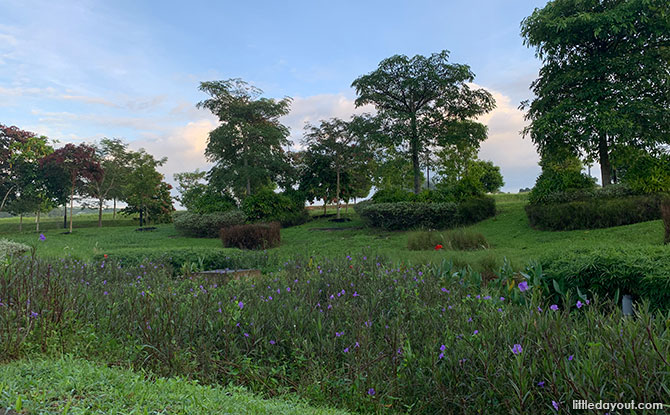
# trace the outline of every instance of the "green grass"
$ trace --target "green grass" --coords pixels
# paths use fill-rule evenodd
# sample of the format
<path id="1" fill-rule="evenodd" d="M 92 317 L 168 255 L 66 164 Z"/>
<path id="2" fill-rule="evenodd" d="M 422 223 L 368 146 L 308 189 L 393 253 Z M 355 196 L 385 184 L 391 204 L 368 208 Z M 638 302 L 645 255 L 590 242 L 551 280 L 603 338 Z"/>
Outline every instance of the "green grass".
<path id="1" fill-rule="evenodd" d="M 135 373 L 128 370 L 106 367 L 82 360 L 70 358 L 55 359 L 23 360 L 0 366 L 0 412 L 4 413 L 3 409 L 19 409 L 19 413 L 40 414 L 54 413 L 67 414 L 289 414 L 343 414 L 347 412 L 310 407 L 298 400 L 262 399 L 240 388 L 230 387 L 213 387 L 200 385 L 195 382 L 178 378 L 156 378 L 145 373 Z"/>
<path id="2" fill-rule="evenodd" d="M 661 220 L 605 229 L 556 232 L 535 230 L 529 227 L 524 208 L 527 201 L 527 194 L 496 194 L 498 215 L 465 229 L 483 234 L 490 245 L 489 249 L 468 252 L 460 251 L 410 251 L 407 247 L 408 232 L 394 232 L 363 228 L 363 224 L 351 207 L 347 213 L 341 212 L 350 222 L 331 222 L 329 218 L 319 218 L 299 226 L 283 229 L 281 246 L 268 251 L 278 254 L 280 258 L 290 259 L 299 256 L 323 256 L 348 255 L 366 250 L 371 253 L 381 253 L 396 260 L 417 263 L 440 261 L 446 257 L 459 264 L 469 263 L 477 270 L 490 264 L 500 264 L 505 257 L 519 269 L 527 263 L 544 255 L 565 251 L 598 249 L 608 247 L 620 247 L 641 248 L 661 245 L 663 240 L 663 228 Z M 223 248 L 219 239 L 186 238 L 179 235 L 171 224 L 157 225 L 157 230 L 150 232 L 135 232 L 135 227 L 110 225 L 128 225 L 132 223 L 129 219 L 105 222 L 105 228 L 89 227 L 95 220 L 88 215 L 75 216 L 75 229 L 72 235 L 63 234 L 63 230 L 52 228 L 44 231 L 48 241 L 39 244 L 38 234 L 33 231 L 15 232 L 15 218 L 0 220 L 0 237 L 38 246 L 38 255 L 57 257 L 67 254 L 84 259 L 119 248 L 149 248 L 162 249 L 186 247 L 190 248 L 207 247 Z M 320 215 L 322 210 L 313 210 L 312 215 Z M 343 230 L 323 230 L 323 228 L 334 228 Z M 335 209 L 329 209 L 327 213 L 333 213 Z"/>

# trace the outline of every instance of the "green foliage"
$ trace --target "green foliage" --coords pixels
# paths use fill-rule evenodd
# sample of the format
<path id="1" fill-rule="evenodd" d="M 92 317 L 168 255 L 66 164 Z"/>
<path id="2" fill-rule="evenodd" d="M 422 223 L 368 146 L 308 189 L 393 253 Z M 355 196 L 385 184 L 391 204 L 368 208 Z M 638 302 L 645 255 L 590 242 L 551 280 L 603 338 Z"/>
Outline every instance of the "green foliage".
<path id="1" fill-rule="evenodd" d="M 189 379 L 188 375 L 168 379 L 116 367 L 109 367 L 66 356 L 59 358 L 35 358 L 14 362 L 0 366 L 0 390 L 0 411 L 4 414 L 5 407 L 19 412 L 28 411 L 32 413 L 53 413 L 79 415 L 94 413 L 119 415 L 124 414 L 161 414 L 169 407 L 169 414 L 180 415 L 202 414 L 206 415 L 254 413 L 259 414 L 295 415 L 302 414 L 325 415 L 345 414 L 341 411 L 309 407 L 296 399 L 265 399 L 253 395 L 239 387 L 206 386 Z M 23 410 L 18 409 L 16 403 L 21 399 Z"/>
<path id="2" fill-rule="evenodd" d="M 201 247 L 197 248 L 166 248 L 159 251 L 148 248 L 120 248 L 107 250 L 105 254 L 99 253 L 93 256 L 93 261 L 103 261 L 118 264 L 125 268 L 152 266 L 156 265 L 174 274 L 187 267 L 193 265 L 199 270 L 234 269 L 265 268 L 271 259 L 265 252 L 254 252 L 226 251 L 220 248 L 210 247 Z"/>
<path id="3" fill-rule="evenodd" d="M 618 198 L 592 198 L 564 203 L 538 204 L 531 204 L 526 207 L 526 211 L 531 227 L 547 230 L 566 230 L 604 228 L 631 224 L 659 219 L 662 196 L 658 195 L 643 195 Z"/>
<path id="4" fill-rule="evenodd" d="M 656 157 L 650 154 L 642 152 L 638 152 L 634 157 L 628 157 L 628 163 L 625 170 L 624 181 L 629 184 L 632 190 L 641 193 L 650 194 L 666 192 L 670 192 L 670 154 L 661 154 Z"/>
<path id="5" fill-rule="evenodd" d="M 529 196 L 529 200 L 531 204 L 544 203 L 551 195 L 555 193 L 586 189 L 587 190 L 595 188 L 595 179 L 587 175 L 582 172 L 582 163 L 575 157 L 569 157 L 558 161 L 550 159 L 546 159 L 541 162 L 542 168 L 542 172 L 536 181 L 536 183 Z"/>
<path id="6" fill-rule="evenodd" d="M 269 189 L 264 189 L 244 199 L 241 208 L 250 222 L 271 222 L 278 221 L 285 227 L 292 226 L 306 222 L 309 218 L 309 213 L 305 210 L 304 200 L 300 201 L 301 198 L 292 193 L 290 197 L 284 194 L 277 193 Z"/>
<path id="7" fill-rule="evenodd" d="M 480 196 L 476 197 L 473 197 L 462 200 L 458 205 L 458 212 L 459 222 L 464 225 L 467 225 L 479 222 L 483 220 L 496 215 L 496 204 L 495 199 L 489 196 Z"/>
<path id="8" fill-rule="evenodd" d="M 185 236 L 197 237 L 214 238 L 218 238 L 220 229 L 231 226 L 243 224 L 248 217 L 240 210 L 231 210 L 226 212 L 207 213 L 202 214 L 187 212 L 180 212 L 174 215 L 174 224 L 176 231 Z"/>
<path id="9" fill-rule="evenodd" d="M 209 173 L 210 183 L 220 189 L 232 188 L 234 195 L 239 199 L 243 199 L 271 182 L 279 180 L 282 176 L 291 175 L 290 167 L 284 147 L 288 146 L 289 129 L 278 120 L 288 113 L 291 101 L 290 97 L 279 100 L 260 98 L 262 91 L 239 79 L 227 79 L 229 80 L 201 82 L 199 89 L 211 97 L 197 104 L 199 108 L 206 108 L 219 118 L 221 124 L 209 134 L 209 139 L 205 153 L 209 161 L 216 163 Z"/>
<path id="10" fill-rule="evenodd" d="M 670 310 L 670 264 L 667 249 L 658 248 L 638 249 L 609 248 L 609 249 L 588 250 L 547 256 L 542 261 L 542 268 L 547 277 L 556 280 L 563 291 L 570 289 L 574 291 L 579 288 L 582 292 L 599 295 L 603 298 L 615 298 L 617 292 L 620 297 L 626 294 L 632 295 L 637 302 L 648 300 L 654 308 Z"/>
<path id="11" fill-rule="evenodd" d="M 478 144 L 486 138 L 487 131 L 486 126 L 471 120 L 492 110 L 496 104 L 490 93 L 483 89 L 472 89 L 469 85 L 475 78 L 469 66 L 460 64 L 452 64 L 448 62 L 449 52 L 445 50 L 427 57 L 419 55 L 410 58 L 404 55 L 395 55 L 380 62 L 376 70 L 368 74 L 358 77 L 352 84 L 357 93 L 356 106 L 371 104 L 377 109 L 377 119 L 376 128 L 383 132 L 386 147 L 394 148 L 398 154 L 406 153 L 406 159 L 411 161 L 414 180 L 413 187 L 414 193 L 419 193 L 421 184 L 420 157 L 427 148 L 467 140 Z"/>
<path id="12" fill-rule="evenodd" d="M 24 254 L 25 253 L 30 251 L 31 247 L 25 244 L 11 241 L 6 239 L 0 239 L 0 260 L 5 260 L 6 258 Z"/>
<path id="13" fill-rule="evenodd" d="M 371 199 L 375 203 L 388 203 L 409 202 L 432 203 L 441 203 L 452 202 L 457 199 L 443 191 L 437 190 L 424 190 L 418 194 L 398 188 L 385 188 L 377 191 Z"/>
<path id="14" fill-rule="evenodd" d="M 566 203 L 576 201 L 586 201 L 596 199 L 605 199 L 624 198 L 641 194 L 635 191 L 627 184 L 622 183 L 620 184 L 615 184 L 604 187 L 597 187 L 581 189 L 576 189 L 549 193 L 542 197 L 541 200 L 535 203 L 550 204 L 555 204 Z"/>
<path id="15" fill-rule="evenodd" d="M 0 308 L 0 322 L 11 329 L 0 331 L 0 356 L 4 361 L 42 350 L 68 353 L 109 364 L 132 366 L 158 376 L 185 376 L 203 383 L 235 384 L 271 396 L 291 391 L 316 404 L 327 403 L 361 413 L 441 413 L 447 401 L 456 413 L 548 413 L 554 400 L 563 409 L 575 399 L 617 401 L 623 397 L 641 402 L 664 402 L 670 380 L 666 359 L 670 349 L 670 336 L 665 315 L 638 308 L 636 318 L 624 318 L 613 302 L 568 292 L 554 303 L 542 299 L 546 283 L 553 284 L 536 265 L 517 275 L 506 263 L 498 271 L 500 278 L 483 285 L 481 273 L 455 267 L 449 260 L 434 266 L 411 267 L 360 254 L 318 261 L 302 260 L 287 263 L 282 272 L 224 284 L 216 277 L 175 278 L 169 268 L 149 263 L 120 269 L 107 263 L 48 262 L 26 259 L 2 271 L 9 284 L 0 285 L 0 297 L 10 305 Z M 0 394 L 2 406 L 16 403 L 16 384 L 34 384 L 36 377 L 70 376 L 67 368 L 34 375 L 27 369 L 24 376 L 4 376 L 8 369 L 2 368 L 1 377 L 13 395 Z M 70 381 L 52 387 L 77 392 L 77 401 L 89 395 L 102 396 L 100 382 L 84 381 L 75 388 Z M 116 402 L 144 397 L 147 405 L 155 401 L 152 394 L 140 390 L 131 395 L 122 392 Z M 39 393 L 22 395 L 28 411 L 33 399 L 52 393 L 41 389 Z M 529 289 L 521 293 L 517 283 L 526 280 Z M 177 413 L 179 400 L 173 397 L 170 404 Z M 656 294 L 662 296 L 670 292 L 666 286 Z M 65 405 L 62 394 L 58 400 L 48 402 Z M 590 303 L 577 309 L 576 300 Z"/>
<path id="16" fill-rule="evenodd" d="M 455 230 L 446 232 L 430 231 L 421 231 L 408 234 L 408 249 L 413 250 L 436 250 L 438 245 L 442 245 L 443 249 L 465 251 L 484 249 L 489 247 L 485 237 L 481 233 L 461 228 Z"/>
<path id="17" fill-rule="evenodd" d="M 279 246 L 281 240 L 280 233 L 281 226 L 279 222 L 261 223 L 238 225 L 224 228 L 220 230 L 220 237 L 225 248 L 236 248 L 253 250 L 262 249 L 267 249 Z"/>
<path id="18" fill-rule="evenodd" d="M 139 212 L 139 226 L 144 226 L 145 222 L 164 223 L 171 220 L 174 209 L 170 192 L 171 186 L 163 181 L 163 175 L 156 169 L 166 162 L 166 158 L 158 160 L 143 150 L 131 154 L 129 163 L 131 171 L 125 178 L 125 184 L 123 190 L 123 199 L 127 206 L 121 212 L 128 215 Z"/>
<path id="19" fill-rule="evenodd" d="M 664 236 L 664 244 L 670 244 L 670 197 L 665 197 L 661 204 L 661 214 L 663 221 L 665 233 Z"/>

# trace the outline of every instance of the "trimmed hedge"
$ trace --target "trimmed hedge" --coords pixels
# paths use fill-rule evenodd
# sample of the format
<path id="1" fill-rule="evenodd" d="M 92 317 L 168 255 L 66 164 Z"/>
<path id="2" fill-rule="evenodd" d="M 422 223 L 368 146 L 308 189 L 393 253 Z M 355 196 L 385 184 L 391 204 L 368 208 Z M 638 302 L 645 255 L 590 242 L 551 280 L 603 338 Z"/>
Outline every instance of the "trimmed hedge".
<path id="1" fill-rule="evenodd" d="M 487 196 L 468 199 L 459 204 L 453 203 L 428 203 L 410 202 L 388 203 L 367 203 L 356 208 L 360 216 L 371 226 L 391 230 L 403 230 L 419 228 L 434 229 L 445 229 L 477 222 L 495 215 L 495 200 Z"/>
<path id="2" fill-rule="evenodd" d="M 248 249 L 252 250 L 257 249 L 265 249 L 275 247 L 280 244 L 280 231 L 281 227 L 278 221 L 267 224 L 260 223 L 240 225 L 224 228 L 220 232 L 220 237 L 225 248 L 233 248 Z"/>
<path id="3" fill-rule="evenodd" d="M 189 249 L 177 248 L 163 249 L 159 251 L 154 248 L 143 248 L 135 249 L 127 248 L 108 251 L 106 258 L 103 254 L 96 254 L 93 259 L 97 261 L 111 261 L 125 267 L 144 265 L 150 263 L 171 266 L 176 273 L 185 265 L 193 264 L 202 270 L 231 269 L 264 268 L 272 263 L 268 254 L 261 251 L 257 252 L 227 252 L 220 248 L 195 248 Z"/>
<path id="4" fill-rule="evenodd" d="M 620 296 L 630 294 L 638 301 L 645 299 L 650 301 L 652 307 L 666 310 L 670 310 L 670 250 L 666 247 L 646 249 L 610 249 L 565 253 L 559 256 L 544 258 L 541 262 L 544 273 L 546 277 L 555 279 L 564 290 L 568 289 L 586 291 L 610 298 L 614 298 L 618 289 Z"/>
<path id="5" fill-rule="evenodd" d="M 555 204 L 531 204 L 526 206 L 526 211 L 531 227 L 543 230 L 570 230 L 604 228 L 660 219 L 660 205 L 663 195 L 640 195 L 614 199 L 605 199 L 595 198 L 586 200 Z"/>
<path id="6" fill-rule="evenodd" d="M 174 224 L 176 231 L 185 236 L 215 238 L 219 236 L 220 229 L 231 226 L 243 224 L 246 220 L 246 216 L 241 210 L 231 210 L 233 211 L 215 213 L 201 214 L 185 212 L 174 215 Z"/>

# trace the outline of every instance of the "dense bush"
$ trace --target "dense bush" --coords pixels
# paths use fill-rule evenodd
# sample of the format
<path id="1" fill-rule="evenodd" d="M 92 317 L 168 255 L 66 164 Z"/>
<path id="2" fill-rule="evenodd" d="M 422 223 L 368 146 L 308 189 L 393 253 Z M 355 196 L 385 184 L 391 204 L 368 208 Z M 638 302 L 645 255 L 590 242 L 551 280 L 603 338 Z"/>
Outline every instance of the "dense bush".
<path id="1" fill-rule="evenodd" d="M 106 254 L 95 254 L 94 261 L 104 261 L 120 265 L 125 268 L 130 267 L 143 266 L 147 264 L 154 266 L 164 266 L 174 273 L 180 273 L 184 269 L 201 271 L 219 269 L 235 269 L 264 268 L 273 262 L 269 255 L 263 252 L 231 252 L 216 248 L 163 248 L 159 250 L 152 248 L 126 248 L 124 249 L 108 250 Z"/>
<path id="2" fill-rule="evenodd" d="M 618 290 L 620 295 L 629 294 L 634 296 L 636 300 L 649 300 L 653 307 L 670 310 L 670 259 L 668 248 L 661 248 L 655 249 L 600 249 L 586 252 L 564 253 L 558 256 L 550 256 L 542 260 L 542 268 L 547 277 L 558 281 L 563 290 L 570 288 L 574 290 L 578 288 L 584 292 L 588 291 L 609 298 L 614 298 Z"/>
<path id="3" fill-rule="evenodd" d="M 182 204 L 189 212 L 201 214 L 205 214 L 222 212 L 226 212 L 237 208 L 237 202 L 229 193 L 218 191 L 211 186 L 200 185 L 194 187 L 182 195 Z"/>
<path id="4" fill-rule="evenodd" d="M 591 189 L 595 188 L 595 179 L 583 173 L 581 161 L 573 156 L 560 161 L 545 160 L 541 162 L 542 167 L 542 171 L 529 195 L 529 200 L 531 204 L 542 203 L 551 195 L 556 193 L 584 189 Z"/>
<path id="5" fill-rule="evenodd" d="M 538 229 L 549 230 L 567 230 L 604 228 L 660 219 L 660 202 L 663 196 L 657 195 L 642 195 L 622 198 L 608 199 L 593 198 L 581 201 L 555 204 L 531 204 L 526 206 L 526 212 L 531 226 Z"/>
<path id="6" fill-rule="evenodd" d="M 569 411 L 572 400 L 664 402 L 670 380 L 666 356 L 670 355 L 670 334 L 665 316 L 655 316 L 641 308 L 636 318 L 626 319 L 612 304 L 567 297 L 557 304 L 542 302 L 534 284 L 522 293 L 513 280 L 483 288 L 470 283 L 477 275 L 448 266 L 409 268 L 377 258 L 357 256 L 314 263 L 308 260 L 287 264 L 283 272 L 224 284 L 205 279 L 175 279 L 167 269 L 150 266 L 121 269 L 99 263 L 87 264 L 70 261 L 50 263 L 26 259 L 2 271 L 7 284 L 0 284 L 0 328 L 0 359 L 7 360 L 42 350 L 63 352 L 106 363 L 127 365 L 162 375 L 183 375 L 203 382 L 234 383 L 270 396 L 289 391 L 318 404 L 327 403 L 362 413 L 435 413 L 540 414 Z"/>
<path id="7" fill-rule="evenodd" d="M 397 188 L 388 188 L 379 190 L 372 196 L 371 200 L 375 203 L 391 203 L 408 202 L 431 203 L 440 203 L 453 202 L 457 199 L 445 192 L 434 190 L 424 190 L 418 194 L 414 194 L 413 192 Z"/>
<path id="8" fill-rule="evenodd" d="M 456 229 L 456 230 L 444 232 L 434 231 L 422 231 L 410 233 L 408 237 L 408 249 L 413 250 L 428 250 L 439 249 L 440 244 L 444 249 L 455 250 L 475 250 L 487 248 L 488 244 L 485 237 L 481 233 L 475 232 L 465 229 Z"/>
<path id="9" fill-rule="evenodd" d="M 293 226 L 304 223 L 311 218 L 305 207 L 305 200 L 300 197 L 296 192 L 292 192 L 285 194 L 280 194 L 268 189 L 264 189 L 253 195 L 247 197 L 243 202 L 241 207 L 250 222 L 280 222 L 283 227 Z"/>
<path id="10" fill-rule="evenodd" d="M 239 225 L 223 228 L 220 230 L 220 237 L 224 247 L 229 248 L 252 249 L 266 249 L 279 246 L 280 242 L 280 226 L 279 221 L 267 224 L 262 223 Z"/>
<path id="11" fill-rule="evenodd" d="M 615 184 L 604 187 L 597 187 L 586 189 L 577 189 L 568 191 L 564 191 L 548 194 L 540 200 L 535 202 L 535 204 L 553 204 L 566 203 L 576 201 L 585 201 L 595 199 L 606 199 L 623 198 L 637 195 L 641 195 L 641 193 L 634 191 L 628 184 L 623 183 L 619 184 Z"/>
<path id="12" fill-rule="evenodd" d="M 236 210 L 232 210 L 227 212 L 200 214 L 188 212 L 182 212 L 174 215 L 174 224 L 176 231 L 185 236 L 214 238 L 218 237 L 220 229 L 226 227 L 245 223 L 246 217 L 242 211 Z"/>
<path id="13" fill-rule="evenodd" d="M 387 203 L 367 203 L 356 207 L 356 211 L 370 226 L 393 230 L 402 230 L 418 228 L 437 229 L 443 229 L 452 228 L 456 226 L 474 223 L 495 215 L 495 201 L 492 197 L 482 196 L 468 199 L 459 204 L 447 202 L 443 203 L 409 202 Z"/>
<path id="14" fill-rule="evenodd" d="M 20 243 L 4 239 L 0 239 L 0 261 L 6 258 L 21 255 L 31 250 L 30 246 Z"/>

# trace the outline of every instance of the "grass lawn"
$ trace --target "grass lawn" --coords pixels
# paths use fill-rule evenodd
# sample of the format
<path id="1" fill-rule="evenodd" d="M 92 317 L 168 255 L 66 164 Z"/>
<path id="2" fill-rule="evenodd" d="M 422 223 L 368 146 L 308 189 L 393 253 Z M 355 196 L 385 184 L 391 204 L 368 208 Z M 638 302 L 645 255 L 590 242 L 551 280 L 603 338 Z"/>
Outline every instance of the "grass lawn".
<path id="1" fill-rule="evenodd" d="M 6 409 L 11 408 L 19 413 L 42 414 L 50 413 L 71 414 L 240 414 L 244 413 L 263 414 L 295 414 L 331 415 L 347 413 L 340 410 L 313 408 L 297 400 L 284 400 L 280 399 L 264 400 L 240 388 L 203 386 L 195 382 L 177 378 L 156 378 L 150 375 L 117 368 L 109 368 L 82 360 L 65 357 L 61 359 L 44 359 L 16 361 L 5 365 L 0 365 L 0 413 L 4 414 Z"/>
<path id="2" fill-rule="evenodd" d="M 477 270 L 491 263 L 501 265 L 505 257 L 517 268 L 521 268 L 530 261 L 545 255 L 568 250 L 586 250 L 610 247 L 643 247 L 661 246 L 663 237 L 663 228 L 660 220 L 606 229 L 555 232 L 530 229 L 525 213 L 526 195 L 496 195 L 498 212 L 497 216 L 469 227 L 473 231 L 483 233 L 490 245 L 490 249 L 475 251 L 408 251 L 407 246 L 408 232 L 390 232 L 366 228 L 352 209 L 342 215 L 352 220 L 348 222 L 332 222 L 327 218 L 319 218 L 302 225 L 282 230 L 282 242 L 281 247 L 270 250 L 284 260 L 298 256 L 337 256 L 358 253 L 365 250 L 371 254 L 381 253 L 394 260 L 421 263 L 440 261 L 446 257 L 459 264 L 469 263 Z M 162 249 L 175 248 L 222 247 L 219 239 L 188 238 L 178 235 L 172 224 L 157 225 L 156 230 L 149 232 L 137 232 L 129 219 L 118 219 L 114 222 L 108 216 L 103 229 L 96 228 L 97 219 L 91 215 L 75 215 L 75 230 L 70 236 L 56 225 L 63 222 L 52 220 L 43 226 L 47 242 L 39 243 L 38 234 L 33 230 L 17 233 L 16 218 L 0 219 L 0 237 L 37 246 L 39 255 L 58 257 L 66 255 L 87 259 L 98 253 L 108 252 L 121 248 L 151 248 Z M 323 213 L 319 208 L 311 213 L 317 215 Z"/>

